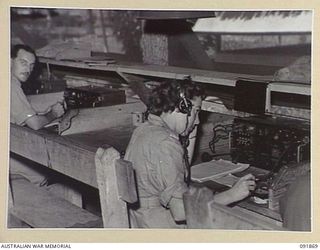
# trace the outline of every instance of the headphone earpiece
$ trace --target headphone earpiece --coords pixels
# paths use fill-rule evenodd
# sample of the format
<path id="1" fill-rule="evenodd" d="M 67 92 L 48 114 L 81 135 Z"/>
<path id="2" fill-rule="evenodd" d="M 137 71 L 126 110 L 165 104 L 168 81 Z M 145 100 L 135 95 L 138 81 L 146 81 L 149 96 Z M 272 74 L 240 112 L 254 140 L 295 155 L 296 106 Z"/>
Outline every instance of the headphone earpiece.
<path id="1" fill-rule="evenodd" d="M 188 116 L 190 116 L 192 108 L 192 104 L 190 100 L 186 98 L 184 93 L 182 92 L 180 92 L 180 99 L 178 104 L 178 108 L 180 112 L 184 114 L 188 114 Z"/>

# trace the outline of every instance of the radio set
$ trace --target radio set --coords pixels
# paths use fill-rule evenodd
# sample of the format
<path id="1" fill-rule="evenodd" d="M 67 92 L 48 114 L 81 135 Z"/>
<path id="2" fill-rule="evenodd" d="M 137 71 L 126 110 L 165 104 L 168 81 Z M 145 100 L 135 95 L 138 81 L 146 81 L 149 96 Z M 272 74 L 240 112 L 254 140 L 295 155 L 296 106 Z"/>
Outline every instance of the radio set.
<path id="1" fill-rule="evenodd" d="M 120 89 L 115 89 L 107 87 L 84 86 L 82 87 L 70 87 L 66 88 L 64 92 L 64 96 L 67 107 L 67 109 L 88 108 L 107 106 L 126 103 L 125 91 Z"/>
<path id="2" fill-rule="evenodd" d="M 283 118 L 259 117 L 248 117 L 244 118 L 235 118 L 233 124 L 231 135 L 231 157 L 234 162 L 248 163 L 256 167 L 276 172 L 285 164 L 295 163 L 311 159 L 310 158 L 310 125 L 308 122 Z"/>
<path id="3" fill-rule="evenodd" d="M 66 105 L 66 112 L 59 122 L 50 123 L 44 127 L 56 133 L 61 134 L 70 128 L 72 119 L 78 115 L 81 108 L 92 108 L 99 107 L 108 106 L 126 103 L 125 91 L 120 89 L 113 89 L 109 87 L 81 86 L 83 87 L 67 87 L 64 92 L 64 98 Z"/>

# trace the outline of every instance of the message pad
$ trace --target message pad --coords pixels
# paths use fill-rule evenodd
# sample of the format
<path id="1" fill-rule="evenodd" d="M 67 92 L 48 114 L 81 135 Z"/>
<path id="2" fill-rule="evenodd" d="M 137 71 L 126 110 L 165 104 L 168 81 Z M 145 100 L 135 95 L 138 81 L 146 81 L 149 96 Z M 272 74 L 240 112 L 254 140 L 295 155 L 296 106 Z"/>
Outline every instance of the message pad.
<path id="1" fill-rule="evenodd" d="M 219 159 L 221 160 L 215 160 L 208 162 L 207 162 L 192 166 L 191 171 L 191 178 L 193 181 L 200 182 L 204 182 L 210 180 L 215 180 L 233 173 L 240 172 L 248 168 L 250 164 L 245 164 L 239 163 L 235 164 L 230 161 Z"/>

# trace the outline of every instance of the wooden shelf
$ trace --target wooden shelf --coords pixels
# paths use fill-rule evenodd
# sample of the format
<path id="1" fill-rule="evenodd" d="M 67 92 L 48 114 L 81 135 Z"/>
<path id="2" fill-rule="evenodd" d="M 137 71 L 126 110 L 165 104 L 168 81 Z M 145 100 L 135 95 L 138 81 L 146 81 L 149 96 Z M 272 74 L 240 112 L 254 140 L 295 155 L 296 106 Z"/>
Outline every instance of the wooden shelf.
<path id="1" fill-rule="evenodd" d="M 273 76 L 261 76 L 244 74 L 240 74 L 205 70 L 185 68 L 168 66 L 137 64 L 113 64 L 102 66 L 90 66 L 82 62 L 62 61 L 40 57 L 38 62 L 51 65 L 83 69 L 97 70 L 99 71 L 112 72 L 139 75 L 172 79 L 182 79 L 189 76 L 196 82 L 205 83 L 223 86 L 234 87 L 238 78 L 244 78 L 262 81 L 271 81 Z M 311 96 L 311 85 L 307 85 L 298 83 L 271 82 L 269 85 L 271 91 L 286 93 L 299 94 Z"/>
<path id="2" fill-rule="evenodd" d="M 311 96 L 311 85 L 297 83 L 279 82 L 273 82 L 269 84 L 270 88 L 271 91 L 285 93 L 299 94 L 304 95 Z"/>
<path id="3" fill-rule="evenodd" d="M 122 77 L 138 75 L 143 76 L 182 80 L 189 75 L 196 82 L 220 86 L 235 87 L 237 79 L 246 79 L 269 82 L 268 89 L 269 93 L 274 92 L 311 96 L 311 85 L 297 83 L 281 82 L 271 82 L 273 76 L 262 76 L 242 74 L 195 69 L 167 66 L 136 64 L 113 64 L 102 66 L 90 66 L 82 62 L 62 61 L 40 57 L 39 62 L 46 64 L 50 70 L 50 65 L 82 69 L 95 70 L 107 72 L 116 72 Z M 203 102 L 202 109 L 211 112 L 219 113 L 243 117 L 252 115 L 251 114 L 228 109 L 215 97 L 208 98 Z M 296 114 L 297 118 L 310 119 L 310 110 L 293 110 L 293 118 Z M 292 114 L 292 108 L 289 108 L 290 112 L 284 107 L 280 111 L 274 112 L 271 109 L 271 103 L 270 107 L 267 111 L 272 114 L 279 115 L 287 115 L 288 113 Z"/>

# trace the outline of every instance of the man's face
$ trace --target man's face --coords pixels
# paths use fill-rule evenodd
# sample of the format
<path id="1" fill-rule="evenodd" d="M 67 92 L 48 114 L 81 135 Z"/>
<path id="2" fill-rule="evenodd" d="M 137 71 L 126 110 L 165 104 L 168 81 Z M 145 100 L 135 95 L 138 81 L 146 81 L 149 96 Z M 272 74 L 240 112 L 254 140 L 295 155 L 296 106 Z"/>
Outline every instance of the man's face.
<path id="1" fill-rule="evenodd" d="M 17 54 L 17 57 L 11 59 L 11 74 L 15 77 L 21 82 L 23 82 L 27 81 L 33 70 L 35 63 L 35 58 L 34 54 L 31 53 L 22 49 L 20 49 Z"/>

